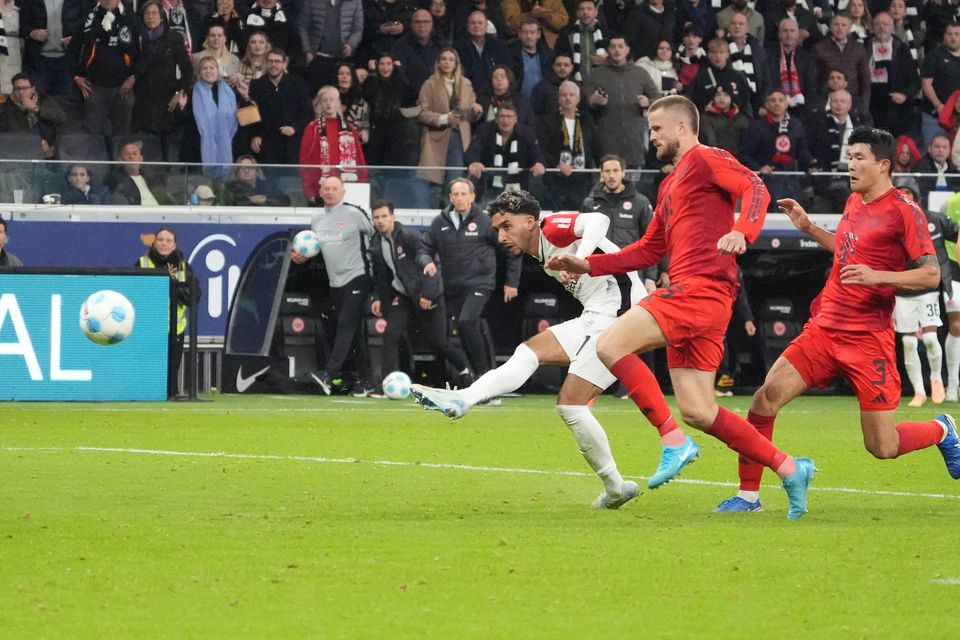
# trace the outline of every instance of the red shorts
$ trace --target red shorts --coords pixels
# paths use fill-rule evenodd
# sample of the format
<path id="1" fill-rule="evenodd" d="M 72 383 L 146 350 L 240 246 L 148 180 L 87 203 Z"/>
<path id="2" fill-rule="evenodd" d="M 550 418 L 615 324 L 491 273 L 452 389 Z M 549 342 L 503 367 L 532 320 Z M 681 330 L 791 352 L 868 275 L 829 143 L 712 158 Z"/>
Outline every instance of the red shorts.
<path id="1" fill-rule="evenodd" d="M 841 331 L 824 328 L 809 321 L 803 331 L 782 354 L 800 373 L 809 388 L 823 387 L 839 374 L 845 376 L 854 389 L 862 411 L 883 411 L 895 409 L 899 403 L 901 388 L 895 353 L 894 331 L 892 327 L 882 331 Z"/>
<path id="2" fill-rule="evenodd" d="M 724 349 L 723 341 L 732 312 L 733 299 L 728 287 L 711 279 L 697 277 L 660 289 L 637 304 L 653 315 L 667 339 L 667 359 L 669 368 L 688 368 L 706 371 L 716 371 L 721 363 Z"/>

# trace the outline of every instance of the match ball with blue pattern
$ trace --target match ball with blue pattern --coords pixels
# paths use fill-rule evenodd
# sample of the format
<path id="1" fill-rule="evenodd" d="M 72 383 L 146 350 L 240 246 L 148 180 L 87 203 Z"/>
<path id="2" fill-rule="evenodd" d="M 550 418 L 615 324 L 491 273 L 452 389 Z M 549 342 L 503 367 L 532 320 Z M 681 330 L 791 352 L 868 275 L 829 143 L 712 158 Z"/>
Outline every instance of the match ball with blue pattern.
<path id="1" fill-rule="evenodd" d="M 134 329 L 135 313 L 133 306 L 129 300 L 122 294 L 111 290 L 102 290 L 91 294 L 83 304 L 80 313 L 80 328 L 87 338 L 98 345 L 107 346 L 117 344 L 130 336 Z"/>
<path id="2" fill-rule="evenodd" d="M 384 394 L 388 399 L 395 400 L 402 400 L 407 398 L 410 394 L 411 379 L 407 374 L 401 371 L 393 371 L 384 378 L 382 385 Z"/>
<path id="3" fill-rule="evenodd" d="M 303 230 L 296 234 L 293 240 L 293 247 L 297 252 L 302 254 L 308 258 L 312 258 L 319 254 L 320 250 L 320 242 L 315 232 L 311 230 Z"/>

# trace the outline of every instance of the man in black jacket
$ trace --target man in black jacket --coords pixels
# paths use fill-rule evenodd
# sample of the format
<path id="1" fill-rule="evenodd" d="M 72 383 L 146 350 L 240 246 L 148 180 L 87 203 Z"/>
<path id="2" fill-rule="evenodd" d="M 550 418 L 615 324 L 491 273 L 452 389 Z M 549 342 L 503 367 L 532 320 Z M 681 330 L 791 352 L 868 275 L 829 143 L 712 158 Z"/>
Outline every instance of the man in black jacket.
<path id="1" fill-rule="evenodd" d="M 818 74 L 816 63 L 811 54 L 801 46 L 800 31 L 797 21 L 791 18 L 785 18 L 778 23 L 779 29 L 774 31 L 779 39 L 765 49 L 767 84 L 770 90 L 776 89 L 786 94 L 790 116 L 796 118 L 806 118 L 809 110 L 816 103 L 818 90 L 817 82 Z M 771 30 L 768 24 L 767 30 L 768 38 Z"/>
<path id="2" fill-rule="evenodd" d="M 580 89 L 573 81 L 564 81 L 560 87 L 559 96 L 560 112 L 549 114 L 538 120 L 538 139 L 546 166 L 557 169 L 558 173 L 549 172 L 544 179 L 546 190 L 552 197 L 548 201 L 552 208 L 562 210 L 577 210 L 582 200 L 582 194 L 591 187 L 592 175 L 581 170 L 596 168 L 602 153 L 599 133 L 588 112 L 581 113 L 577 108 L 580 101 Z"/>
<path id="3" fill-rule="evenodd" d="M 476 195 L 473 184 L 464 177 L 451 181 L 449 197 L 452 204 L 433 220 L 421 240 L 417 254 L 417 261 L 426 276 L 433 277 L 438 274 L 437 259 L 442 265 L 443 290 L 448 313 L 457 319 L 461 337 L 475 375 L 480 376 L 492 367 L 487 354 L 481 319 L 483 311 L 495 287 L 496 278 L 497 250 L 503 250 L 487 215 L 474 203 Z M 519 256 L 508 256 L 506 260 L 506 271 L 503 298 L 506 303 L 516 298 L 522 261 Z"/>
<path id="4" fill-rule="evenodd" d="M 467 77 L 477 91 L 489 85 L 491 72 L 498 65 L 510 65 L 510 53 L 505 43 L 495 36 L 488 36 L 486 32 L 487 24 L 486 15 L 481 11 L 474 11 L 469 14 L 467 22 L 467 33 L 465 37 L 457 38 L 456 49 L 460 58 L 462 74 Z"/>
<path id="5" fill-rule="evenodd" d="M 48 95 L 63 95 L 71 91 L 72 81 L 67 66 L 66 52 L 71 33 L 65 30 L 61 12 L 66 10 L 62 2 L 51 5 L 60 9 L 48 19 L 48 3 L 43 0 L 26 0 L 19 4 L 20 10 L 19 32 L 24 39 L 23 58 L 23 71 L 29 73 L 41 92 Z"/>
<path id="6" fill-rule="evenodd" d="M 385 200 L 378 200 L 372 204 L 372 221 L 378 235 L 371 241 L 370 252 L 373 269 L 375 298 L 371 306 L 372 315 L 385 318 L 387 323 L 383 338 L 382 375 L 401 369 L 398 351 L 399 341 L 408 331 L 411 320 L 418 319 L 421 338 L 439 357 L 444 357 L 462 377 L 453 384 L 462 386 L 470 370 L 464 352 L 448 343 L 446 310 L 442 293 L 441 275 L 427 276 L 416 261 L 421 236 L 417 231 L 408 229 L 396 220 L 393 204 Z"/>
<path id="7" fill-rule="evenodd" d="M 871 75 L 870 111 L 876 126 L 886 129 L 896 137 L 908 131 L 916 121 L 911 116 L 915 111 L 916 102 L 915 97 L 920 92 L 920 79 L 917 65 L 912 56 L 909 47 L 893 34 L 894 26 L 892 17 L 887 12 L 881 12 L 874 17 L 873 23 L 874 35 L 868 38 L 865 44 L 870 59 Z"/>
<path id="8" fill-rule="evenodd" d="M 567 54 L 556 54 L 553 59 L 550 71 L 534 88 L 530 100 L 532 109 L 537 117 L 558 112 L 558 99 L 559 85 L 566 80 L 572 80 L 573 67 L 571 55 Z"/>
<path id="9" fill-rule="evenodd" d="M 492 196 L 498 195 L 501 191 L 518 188 L 526 190 L 530 176 L 541 177 L 545 171 L 536 135 L 531 129 L 517 123 L 518 117 L 516 106 L 509 102 L 503 102 L 498 109 L 495 122 L 485 123 L 476 131 L 464 156 L 471 177 L 483 188 L 489 183 L 493 190 Z"/>
<path id="10" fill-rule="evenodd" d="M 521 92 L 525 97 L 531 98 L 537 85 L 542 81 L 549 77 L 555 54 L 543 39 L 540 24 L 535 18 L 526 17 L 521 25 L 518 40 L 509 45 L 512 69 Z"/>
<path id="11" fill-rule="evenodd" d="M 287 74 L 288 57 L 281 48 L 273 48 L 266 56 L 267 74 L 251 82 L 249 96 L 258 106 L 262 121 L 251 126 L 251 148 L 261 164 L 294 164 L 298 163 L 300 142 L 304 128 L 314 117 L 313 107 L 306 86 L 301 79 Z"/>

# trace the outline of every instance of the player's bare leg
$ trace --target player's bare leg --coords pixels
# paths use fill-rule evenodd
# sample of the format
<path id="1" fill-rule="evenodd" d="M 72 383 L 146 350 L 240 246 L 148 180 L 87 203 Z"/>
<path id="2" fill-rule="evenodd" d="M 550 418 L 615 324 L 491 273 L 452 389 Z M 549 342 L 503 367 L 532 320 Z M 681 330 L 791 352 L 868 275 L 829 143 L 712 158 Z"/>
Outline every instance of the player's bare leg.
<path id="1" fill-rule="evenodd" d="M 573 435 L 584 458 L 603 483 L 604 489 L 592 505 L 595 509 L 618 509 L 639 494 L 637 483 L 630 481 L 624 481 L 614 460 L 607 435 L 599 422 L 590 410 L 589 403 L 602 393 L 603 389 L 574 374 L 568 374 L 564 381 L 557 398 L 557 410 L 560 416 Z"/>
<path id="2" fill-rule="evenodd" d="M 947 414 L 942 414 L 932 420 L 922 421 L 908 421 L 895 424 L 895 410 L 887 411 L 861 411 L 861 426 L 865 448 L 878 459 L 890 459 L 899 457 L 913 451 L 928 448 L 935 445 L 939 448 L 951 477 L 960 480 L 960 441 L 957 436 L 956 426 L 953 418 Z"/>

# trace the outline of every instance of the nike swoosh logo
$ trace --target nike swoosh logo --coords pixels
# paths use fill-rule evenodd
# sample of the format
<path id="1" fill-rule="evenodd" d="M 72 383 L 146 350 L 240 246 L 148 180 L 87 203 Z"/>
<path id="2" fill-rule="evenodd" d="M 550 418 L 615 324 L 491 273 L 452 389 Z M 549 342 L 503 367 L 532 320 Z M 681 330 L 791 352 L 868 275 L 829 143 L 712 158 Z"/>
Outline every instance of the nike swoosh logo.
<path id="1" fill-rule="evenodd" d="M 245 392 L 254 382 L 258 377 L 267 372 L 270 368 L 269 366 L 265 367 L 259 371 L 248 377 L 243 377 L 242 372 L 242 366 L 238 369 L 236 383 L 237 391 L 241 393 Z"/>
<path id="2" fill-rule="evenodd" d="M 439 230 L 444 231 L 448 230 L 452 227 L 446 226 L 445 227 L 441 227 L 441 229 Z"/>

